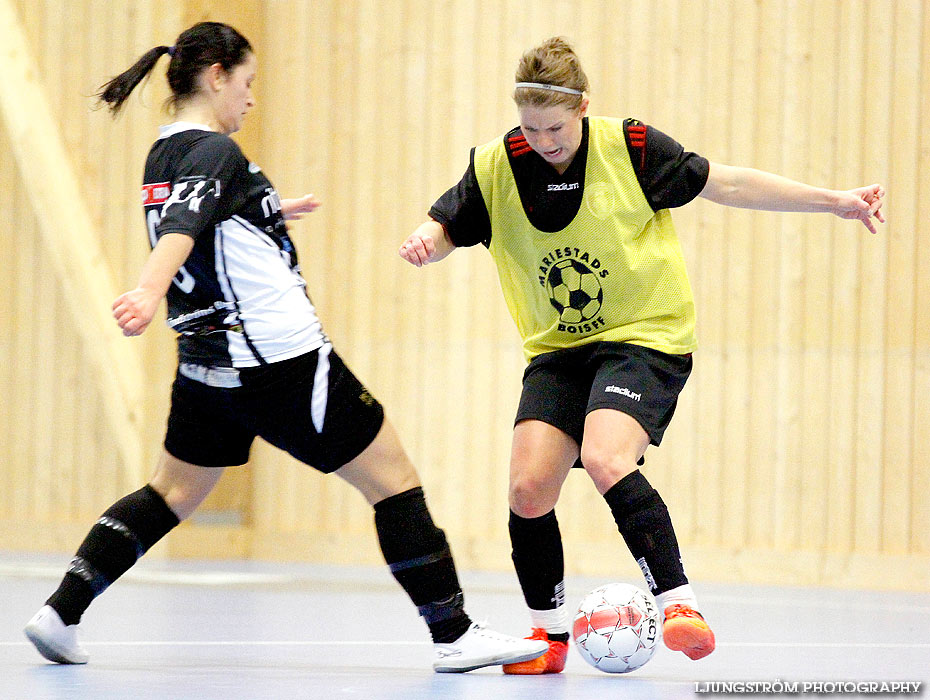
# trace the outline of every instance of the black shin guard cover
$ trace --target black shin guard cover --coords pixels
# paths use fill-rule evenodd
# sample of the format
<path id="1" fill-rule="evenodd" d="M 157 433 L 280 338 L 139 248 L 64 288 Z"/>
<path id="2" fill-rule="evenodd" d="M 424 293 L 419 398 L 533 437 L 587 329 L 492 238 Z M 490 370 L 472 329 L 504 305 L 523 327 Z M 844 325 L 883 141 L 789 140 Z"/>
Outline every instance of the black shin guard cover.
<path id="1" fill-rule="evenodd" d="M 96 522 L 80 546 L 60 586 L 46 603 L 54 608 L 66 624 L 76 624 L 93 599 L 124 573 L 151 547 L 180 522 L 159 493 L 150 486 L 146 486 L 114 503 Z"/>
<path id="2" fill-rule="evenodd" d="M 383 500 L 374 505 L 376 530 L 382 552 L 392 574 L 408 595 L 426 621 L 438 642 L 436 631 L 454 627 L 453 638 L 457 638 L 471 623 L 464 611 L 464 601 L 454 564 L 444 532 L 434 524 L 426 504 L 422 488 L 417 487 Z M 440 632 L 441 637 L 449 636 Z"/>
<path id="3" fill-rule="evenodd" d="M 555 609 L 564 602 L 564 560 L 561 536 L 554 510 L 542 516 L 535 518 L 523 518 L 510 511 L 509 529 L 512 546 L 512 559 L 528 607 L 534 610 L 544 610 Z"/>
<path id="4" fill-rule="evenodd" d="M 688 583 L 683 567 L 678 543 L 667 508 L 657 491 L 652 487 L 640 471 L 636 470 L 622 479 L 604 494 L 620 532 L 634 558 L 640 566 L 651 592 L 656 595 Z"/>

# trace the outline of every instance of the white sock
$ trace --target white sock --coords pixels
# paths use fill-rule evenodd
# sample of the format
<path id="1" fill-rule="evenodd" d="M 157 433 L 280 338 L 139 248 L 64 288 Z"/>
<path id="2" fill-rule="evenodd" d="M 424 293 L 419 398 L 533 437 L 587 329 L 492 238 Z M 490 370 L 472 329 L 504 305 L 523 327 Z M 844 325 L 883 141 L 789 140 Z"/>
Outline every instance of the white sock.
<path id="1" fill-rule="evenodd" d="M 666 608 L 672 605 L 679 604 L 687 605 L 696 611 L 700 612 L 694 592 L 689 584 L 685 584 L 655 596 L 658 606 L 664 617 L 664 612 Z"/>
<path id="2" fill-rule="evenodd" d="M 563 634 L 569 632 L 569 627 L 568 610 L 566 605 L 561 605 L 555 609 L 545 610 L 538 610 L 530 609 L 531 623 L 533 628 L 540 628 L 545 629 L 547 633 L 556 634 Z"/>

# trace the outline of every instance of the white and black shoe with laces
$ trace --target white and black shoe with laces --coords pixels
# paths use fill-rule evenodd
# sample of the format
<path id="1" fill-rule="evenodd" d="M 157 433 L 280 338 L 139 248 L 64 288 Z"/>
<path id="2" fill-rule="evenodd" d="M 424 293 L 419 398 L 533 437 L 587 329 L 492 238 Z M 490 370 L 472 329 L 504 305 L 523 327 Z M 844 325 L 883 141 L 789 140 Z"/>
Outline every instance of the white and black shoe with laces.
<path id="1" fill-rule="evenodd" d="M 450 643 L 434 643 L 434 656 L 433 669 L 439 673 L 461 673 L 488 666 L 521 662 L 536 658 L 544 654 L 548 649 L 548 643 L 544 641 L 518 638 L 493 631 L 476 622 L 458 639 Z"/>

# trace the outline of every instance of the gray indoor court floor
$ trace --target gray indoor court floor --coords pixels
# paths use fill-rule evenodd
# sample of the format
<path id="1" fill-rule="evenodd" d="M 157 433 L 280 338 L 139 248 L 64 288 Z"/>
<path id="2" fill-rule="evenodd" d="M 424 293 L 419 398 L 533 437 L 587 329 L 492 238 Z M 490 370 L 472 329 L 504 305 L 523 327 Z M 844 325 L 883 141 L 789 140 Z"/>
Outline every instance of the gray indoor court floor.
<path id="1" fill-rule="evenodd" d="M 922 681 L 920 696 L 930 697 L 930 593 L 916 594 L 695 584 L 705 613 L 717 633 L 717 652 L 697 663 L 662 647 L 646 666 L 628 675 L 607 675 L 588 667 L 573 649 L 564 674 L 534 677 L 504 676 L 497 667 L 461 674 L 433 674 L 427 631 L 385 569 L 256 563 L 143 561 L 92 605 L 81 626 L 91 659 L 87 666 L 59 666 L 45 662 L 22 636 L 22 627 L 57 584 L 70 556 L 42 557 L 0 553 L 0 699 L 72 698 L 101 700 L 149 698 L 181 700 L 307 698 L 507 700 L 712 697 L 713 684 L 731 681 L 807 682 Z M 462 572 L 467 608 L 474 619 L 486 619 L 493 628 L 523 636 L 529 627 L 514 575 Z M 575 601 L 604 580 L 569 579 L 568 600 Z"/>

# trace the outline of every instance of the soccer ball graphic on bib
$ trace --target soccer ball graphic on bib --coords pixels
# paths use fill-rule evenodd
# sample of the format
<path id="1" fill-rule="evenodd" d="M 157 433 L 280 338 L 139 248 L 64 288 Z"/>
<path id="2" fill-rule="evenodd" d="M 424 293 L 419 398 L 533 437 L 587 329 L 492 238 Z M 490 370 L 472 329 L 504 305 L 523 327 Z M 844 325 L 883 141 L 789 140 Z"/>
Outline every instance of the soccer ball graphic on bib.
<path id="1" fill-rule="evenodd" d="M 639 668 L 651 659 L 661 639 L 661 628 L 658 608 L 653 597 L 634 585 L 622 583 L 612 583 L 597 588 L 583 598 L 573 622 L 572 634 L 578 652 L 589 664 L 602 671 L 610 673 L 626 673 Z"/>
<path id="2" fill-rule="evenodd" d="M 564 259 L 551 267 L 546 278 L 546 288 L 552 305 L 559 313 L 562 323 L 576 324 L 595 318 L 601 307 L 603 299 L 603 292 L 597 274 L 582 263 L 573 259 Z"/>

